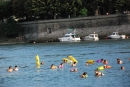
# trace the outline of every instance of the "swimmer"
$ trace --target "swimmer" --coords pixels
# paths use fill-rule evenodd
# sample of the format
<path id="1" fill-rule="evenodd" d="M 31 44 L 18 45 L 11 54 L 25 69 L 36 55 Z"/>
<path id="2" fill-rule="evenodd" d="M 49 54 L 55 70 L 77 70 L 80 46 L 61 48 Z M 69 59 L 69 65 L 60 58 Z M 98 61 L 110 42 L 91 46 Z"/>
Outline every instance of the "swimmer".
<path id="1" fill-rule="evenodd" d="M 72 65 L 72 67 L 76 67 L 76 63 L 75 61 Z"/>
<path id="2" fill-rule="evenodd" d="M 76 68 L 74 68 L 69 71 L 71 72 L 78 72 L 78 69 Z"/>
<path id="3" fill-rule="evenodd" d="M 103 73 L 98 71 L 99 70 L 95 70 L 95 76 L 103 76 L 104 74 Z"/>
<path id="4" fill-rule="evenodd" d="M 16 65 L 13 70 L 16 71 L 18 70 L 18 67 Z"/>
<path id="5" fill-rule="evenodd" d="M 104 60 L 103 64 L 106 64 L 104 65 L 108 64 L 108 61 L 107 60 Z"/>
<path id="6" fill-rule="evenodd" d="M 16 71 L 18 71 L 18 67 L 16 65 L 13 70 Z"/>
<path id="7" fill-rule="evenodd" d="M 104 61 L 104 59 L 101 59 L 102 64 Z"/>
<path id="8" fill-rule="evenodd" d="M 86 66 L 88 66 L 88 62 L 86 62 Z"/>
<path id="9" fill-rule="evenodd" d="M 63 68 L 64 66 L 62 62 L 59 66 L 59 68 Z"/>
<path id="10" fill-rule="evenodd" d="M 9 66 L 8 70 L 6 71 L 11 72 L 13 71 L 12 66 Z"/>
<path id="11" fill-rule="evenodd" d="M 81 76 L 81 78 L 87 78 L 88 77 L 87 72 L 84 72 Z"/>
<path id="12" fill-rule="evenodd" d="M 42 65 L 44 65 L 44 62 L 41 62 Z"/>
<path id="13" fill-rule="evenodd" d="M 53 63 L 50 68 L 52 69 L 56 69 L 57 67 L 57 65 L 56 67 Z"/>
<path id="14" fill-rule="evenodd" d="M 122 64 L 123 62 L 118 58 L 117 60 L 117 64 Z"/>
<path id="15" fill-rule="evenodd" d="M 121 66 L 121 69 L 124 70 L 124 66 Z"/>

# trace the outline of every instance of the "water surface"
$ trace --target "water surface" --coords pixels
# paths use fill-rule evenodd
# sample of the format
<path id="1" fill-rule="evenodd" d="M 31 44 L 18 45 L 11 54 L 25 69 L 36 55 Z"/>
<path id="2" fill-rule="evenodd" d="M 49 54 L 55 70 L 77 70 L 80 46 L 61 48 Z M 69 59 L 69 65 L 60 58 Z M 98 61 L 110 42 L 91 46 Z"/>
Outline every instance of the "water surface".
<path id="1" fill-rule="evenodd" d="M 130 40 L 128 39 L 126 40 L 100 40 L 97 42 L 88 41 L 74 42 L 67 43 L 57 42 L 48 43 L 28 44 L 5 45 L 0 45 L 0 87 L 130 87 L 130 61 L 127 59 L 130 58 Z M 92 59 L 93 60 L 97 61 L 96 60 L 100 59 L 103 58 L 107 60 L 112 67 L 111 69 L 104 70 L 102 71 L 105 75 L 101 77 L 95 77 L 94 74 L 94 70 L 98 67 L 104 64 L 98 63 L 96 62 L 92 65 L 86 66 L 85 64 L 86 60 Z M 62 61 L 62 57 L 63 59 L 69 55 L 71 55 L 75 57 L 78 61 L 77 68 L 78 68 L 78 72 L 70 72 L 71 67 L 72 68 L 70 63 L 64 64 L 64 68 L 63 69 L 59 69 L 51 70 L 50 68 L 51 64 L 54 64 L 58 66 Z M 37 55 L 39 55 L 41 63 L 43 60 L 45 63 L 45 65 L 41 65 L 41 67 L 40 68 L 36 68 L 35 57 Z M 7 72 L 8 67 L 10 66 L 14 67 L 16 64 L 19 68 L 19 71 L 10 73 Z M 80 76 L 83 72 L 87 72 L 88 74 L 88 78 L 80 78 Z M 120 65 L 116 63 L 117 58 L 120 58 L 124 63 Z M 121 70 L 120 67 L 124 65 L 125 69 L 126 70 Z"/>

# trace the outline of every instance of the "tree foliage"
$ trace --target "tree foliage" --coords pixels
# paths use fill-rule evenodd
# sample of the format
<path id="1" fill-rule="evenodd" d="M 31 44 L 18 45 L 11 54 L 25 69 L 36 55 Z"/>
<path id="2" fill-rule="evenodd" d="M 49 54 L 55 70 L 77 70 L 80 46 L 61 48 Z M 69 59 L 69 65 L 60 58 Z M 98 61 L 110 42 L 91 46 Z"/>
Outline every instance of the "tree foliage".
<path id="1" fill-rule="evenodd" d="M 126 10 L 130 10 L 130 0 L 11 0 L 13 9 L 13 14 L 18 17 L 26 17 L 27 19 L 33 17 L 40 19 L 45 19 L 62 18 L 67 18 L 68 16 L 69 15 L 77 17 L 80 15 L 89 15 L 87 16 L 95 15 L 95 11 L 98 9 L 100 14 L 103 15 L 107 13 L 108 11 L 111 14 L 115 14 L 117 10 L 121 13 Z M 86 9 L 86 13 L 82 13 L 85 12 L 85 8 Z"/>
<path id="2" fill-rule="evenodd" d="M 80 10 L 79 14 L 83 16 L 87 16 L 87 10 L 88 9 L 84 8 Z"/>
<path id="3" fill-rule="evenodd" d="M 3 29 L 4 33 L 7 37 L 14 37 L 18 36 L 19 28 L 16 22 L 16 20 L 15 22 L 11 16 L 9 19 L 8 17 L 7 23 L 2 23 L 0 27 L 0 29 Z"/>
<path id="4" fill-rule="evenodd" d="M 9 17 L 14 16 L 17 18 L 21 18 L 26 17 L 26 21 L 32 20 L 47 19 L 62 18 L 75 17 L 88 16 L 92 16 L 96 14 L 94 13 L 98 13 L 100 15 L 104 15 L 107 13 L 111 14 L 127 12 L 128 11 L 130 11 L 130 0 L 0 0 L 0 20 L 7 19 L 8 19 L 7 23 L 4 23 L 0 25 L 0 29 L 3 29 L 4 33 L 8 36 L 17 36 L 19 31 L 18 24 L 14 21 L 15 20 Z"/>
<path id="5" fill-rule="evenodd" d="M 80 15 L 84 15 L 89 16 L 95 15 L 95 11 L 98 10 L 99 14 L 102 15 L 106 14 L 107 12 L 111 14 L 115 14 L 117 10 L 118 11 L 120 12 L 118 13 L 122 13 L 127 10 L 130 10 L 130 0 L 13 0 L 7 1 L 1 0 L 0 3 L 0 19 L 4 18 L 5 17 L 9 17 L 10 15 L 11 14 L 4 14 L 7 13 L 7 12 L 12 14 L 11 15 L 14 15 L 19 18 L 22 17 L 26 17 L 27 20 L 33 17 L 36 19 L 45 19 L 62 18 L 67 18 L 69 14 L 72 18 L 72 16 L 77 17 Z M 7 4 L 8 1 L 8 6 Z"/>
<path id="6" fill-rule="evenodd" d="M 7 18 L 11 16 L 12 14 L 12 10 L 10 1 L 2 1 L 4 0 L 0 1 L 0 20 L 4 21 L 2 20 L 5 18 Z"/>

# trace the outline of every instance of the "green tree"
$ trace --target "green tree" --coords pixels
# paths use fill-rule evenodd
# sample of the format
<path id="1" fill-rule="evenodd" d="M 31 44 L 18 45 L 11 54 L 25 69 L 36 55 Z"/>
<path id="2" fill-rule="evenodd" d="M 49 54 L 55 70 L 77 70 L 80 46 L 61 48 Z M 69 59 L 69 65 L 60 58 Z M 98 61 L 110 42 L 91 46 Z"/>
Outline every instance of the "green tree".
<path id="1" fill-rule="evenodd" d="M 26 0 L 25 4 L 24 5 L 24 14 L 23 14 L 26 18 L 26 20 L 30 20 L 31 19 L 33 15 L 32 8 L 32 0 Z"/>
<path id="2" fill-rule="evenodd" d="M 60 15 L 60 9 L 61 11 L 60 5 L 61 5 L 59 1 L 60 0 L 47 0 L 46 5 L 47 8 L 45 9 L 47 9 L 46 12 L 47 14 L 48 12 L 48 18 L 55 18 Z"/>
<path id="3" fill-rule="evenodd" d="M 0 1 L 0 20 L 4 21 L 2 20 L 9 17 L 12 15 L 12 10 L 10 1 L 2 1 L 4 0 Z"/>
<path id="4" fill-rule="evenodd" d="M 83 9 L 82 5 L 82 1 L 80 0 L 73 0 L 71 4 L 72 8 L 71 9 L 71 14 L 76 16 L 80 15 L 79 12 L 79 11 Z"/>
<path id="5" fill-rule="evenodd" d="M 117 12 L 118 11 L 119 13 L 123 13 L 124 8 L 125 0 L 116 0 L 115 7 Z"/>
<path id="6" fill-rule="evenodd" d="M 108 11 L 111 14 L 117 13 L 116 12 L 117 9 L 121 14 L 124 10 L 130 10 L 130 1 L 128 0 L 11 0 L 13 9 L 13 14 L 17 17 L 22 17 L 26 16 L 27 19 L 32 17 L 33 16 L 34 16 L 40 19 L 51 19 L 59 17 L 63 18 L 67 18 L 69 16 L 67 15 L 75 16 L 75 17 L 80 15 L 82 14 L 86 15 L 85 8 L 87 11 L 87 15 L 95 15 L 95 14 L 97 10 L 99 14 L 103 15 L 107 13 Z"/>
<path id="7" fill-rule="evenodd" d="M 25 2 L 28 0 L 11 0 L 13 11 L 13 13 L 16 17 L 21 18 L 19 17 L 24 17 L 25 15 L 25 7 L 24 9 Z"/>
<path id="8" fill-rule="evenodd" d="M 95 11 L 98 5 L 99 6 L 98 2 L 96 1 L 98 0 L 82 0 L 82 6 L 86 8 L 88 12 L 86 13 L 89 15 L 95 15 Z"/>
<path id="9" fill-rule="evenodd" d="M 84 6 L 84 8 L 80 10 L 79 14 L 82 16 L 87 16 L 87 10 Z"/>
<path id="10" fill-rule="evenodd" d="M 60 6 L 61 10 L 60 11 L 61 17 L 64 17 L 62 18 L 67 17 L 69 16 L 67 15 L 75 16 L 75 17 L 79 15 L 79 12 L 82 8 L 82 1 L 80 0 L 63 0 L 65 1 L 61 1 L 61 5 Z"/>

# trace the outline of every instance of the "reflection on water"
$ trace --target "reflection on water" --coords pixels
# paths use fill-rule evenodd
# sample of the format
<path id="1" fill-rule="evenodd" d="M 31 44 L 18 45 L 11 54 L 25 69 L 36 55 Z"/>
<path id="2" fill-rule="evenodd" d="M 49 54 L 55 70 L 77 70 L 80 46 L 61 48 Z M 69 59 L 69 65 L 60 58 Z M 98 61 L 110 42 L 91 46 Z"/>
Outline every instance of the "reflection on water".
<path id="1" fill-rule="evenodd" d="M 75 87 L 126 87 L 130 87 L 130 61 L 127 59 L 130 58 L 130 40 L 128 39 L 126 40 L 99 40 L 98 42 L 86 41 L 77 42 L 65 43 L 58 42 L 50 43 L 28 44 L 7 45 L 1 45 L 0 48 L 0 78 L 0 87 Z M 91 59 L 96 61 L 97 60 L 101 59 L 102 58 L 107 59 L 109 63 L 112 67 L 111 69 L 107 69 L 102 71 L 105 75 L 100 77 L 95 77 L 94 75 L 94 71 L 95 69 L 104 64 L 95 62 L 94 64 L 87 66 L 85 65 L 86 61 Z M 73 55 L 78 61 L 77 67 L 78 71 L 79 72 L 70 72 L 71 67 L 72 68 L 70 63 L 64 64 L 64 68 L 60 69 L 51 70 L 50 68 L 51 64 L 54 64 L 58 66 L 62 61 L 62 58 L 66 58 L 69 55 Z M 40 60 L 40 61 L 44 61 L 45 64 L 40 66 L 40 68 L 37 68 L 36 65 L 35 56 L 39 54 Z M 16 64 L 19 68 L 19 71 L 10 73 L 7 72 L 7 68 L 10 66 L 14 67 Z M 88 78 L 84 79 L 79 77 L 83 72 L 87 72 L 88 74 Z M 124 63 L 120 65 L 116 63 L 117 58 L 120 58 Z M 123 64 L 124 68 L 125 66 L 125 70 L 121 70 L 120 68 Z"/>

